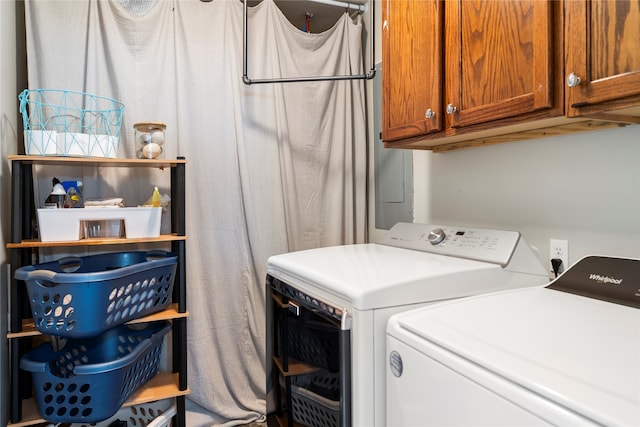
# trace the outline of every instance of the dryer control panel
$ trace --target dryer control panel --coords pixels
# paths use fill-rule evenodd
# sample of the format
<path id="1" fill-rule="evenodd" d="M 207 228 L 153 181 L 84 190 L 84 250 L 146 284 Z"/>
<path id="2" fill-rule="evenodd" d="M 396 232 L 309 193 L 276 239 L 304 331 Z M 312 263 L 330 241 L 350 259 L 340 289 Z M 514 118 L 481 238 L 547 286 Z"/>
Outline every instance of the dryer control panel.
<path id="1" fill-rule="evenodd" d="M 520 233 L 513 231 L 484 229 L 467 227 L 410 223 L 398 223 L 376 243 L 402 248 L 493 263 L 505 266 L 509 263 L 520 240 Z"/>
<path id="2" fill-rule="evenodd" d="M 632 307 L 640 309 L 640 285 L 638 281 L 640 274 L 640 259 L 599 256 L 585 256 L 551 283 L 548 288 Z"/>

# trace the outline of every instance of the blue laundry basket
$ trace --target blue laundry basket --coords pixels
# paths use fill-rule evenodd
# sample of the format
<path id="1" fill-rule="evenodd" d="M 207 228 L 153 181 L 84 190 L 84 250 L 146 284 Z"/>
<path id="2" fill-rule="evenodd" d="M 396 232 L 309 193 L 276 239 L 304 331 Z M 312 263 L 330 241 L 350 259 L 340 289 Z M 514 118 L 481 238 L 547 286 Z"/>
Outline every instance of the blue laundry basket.
<path id="1" fill-rule="evenodd" d="M 18 268 L 15 273 L 16 279 L 25 281 L 36 329 L 45 334 L 66 337 L 80 338 L 94 336 L 120 324 L 164 309 L 171 301 L 177 263 L 177 255 L 164 251 L 134 251 L 111 253 L 81 257 L 70 257 L 51 262 Z"/>
<path id="2" fill-rule="evenodd" d="M 85 339 L 68 339 L 61 349 L 55 351 L 51 343 L 44 343 L 25 354 L 20 361 L 21 368 L 32 373 L 35 399 L 41 416 L 49 422 L 70 423 L 78 422 L 89 423 L 102 421 L 114 415 L 129 396 L 157 373 L 162 350 L 163 338 L 171 329 L 170 323 L 166 321 L 146 324 L 122 325 L 109 330 L 99 336 Z"/>

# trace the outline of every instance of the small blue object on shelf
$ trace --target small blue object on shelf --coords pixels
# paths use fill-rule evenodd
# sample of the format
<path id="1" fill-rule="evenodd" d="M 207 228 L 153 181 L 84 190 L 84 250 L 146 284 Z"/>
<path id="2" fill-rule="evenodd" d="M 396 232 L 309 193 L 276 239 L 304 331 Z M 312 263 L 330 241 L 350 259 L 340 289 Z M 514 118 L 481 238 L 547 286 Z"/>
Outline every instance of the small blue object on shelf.
<path id="1" fill-rule="evenodd" d="M 25 90 L 19 94 L 20 110 L 23 120 L 25 151 L 27 155 L 39 155 L 117 158 L 119 145 L 124 104 L 114 99 L 76 91 L 49 89 Z"/>
<path id="2" fill-rule="evenodd" d="M 45 334 L 63 337 L 72 337 L 77 338 L 94 336 L 125 322 L 153 313 L 165 308 L 171 301 L 177 263 L 177 256 L 169 251 L 148 251 L 119 252 L 81 257 L 70 257 L 47 263 L 19 267 L 15 273 L 15 279 L 25 281 L 36 329 Z"/>
<path id="3" fill-rule="evenodd" d="M 25 354 L 20 361 L 20 368 L 32 373 L 35 399 L 41 416 L 47 421 L 59 423 L 95 423 L 113 416 L 129 396 L 158 372 L 164 336 L 171 330 L 170 322 L 163 321 L 146 324 L 121 325 L 93 338 L 81 339 L 67 339 L 61 349 L 54 350 L 51 343 L 44 343 Z"/>

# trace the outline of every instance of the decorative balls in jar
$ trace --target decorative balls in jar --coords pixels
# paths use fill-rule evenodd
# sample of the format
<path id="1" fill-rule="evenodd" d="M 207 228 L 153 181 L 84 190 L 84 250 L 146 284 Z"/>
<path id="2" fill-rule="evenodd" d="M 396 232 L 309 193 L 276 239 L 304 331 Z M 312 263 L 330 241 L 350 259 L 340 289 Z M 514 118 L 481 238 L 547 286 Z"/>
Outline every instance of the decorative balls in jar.
<path id="1" fill-rule="evenodd" d="M 160 158 L 164 150 L 165 134 L 166 124 L 162 123 L 148 122 L 134 124 L 136 147 L 136 157 L 142 159 L 153 159 Z"/>

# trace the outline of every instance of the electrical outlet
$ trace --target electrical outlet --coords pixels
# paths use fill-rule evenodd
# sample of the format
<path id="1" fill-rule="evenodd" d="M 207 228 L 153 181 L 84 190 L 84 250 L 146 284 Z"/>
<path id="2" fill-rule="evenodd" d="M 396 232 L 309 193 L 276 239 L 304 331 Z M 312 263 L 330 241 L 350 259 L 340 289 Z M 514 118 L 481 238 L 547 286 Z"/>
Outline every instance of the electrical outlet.
<path id="1" fill-rule="evenodd" d="M 558 273 L 562 273 L 569 268 L 568 245 L 568 240 L 550 239 L 550 246 L 549 259 L 558 258 L 562 260 L 562 263 Z M 552 273 L 554 268 L 550 267 Z"/>

